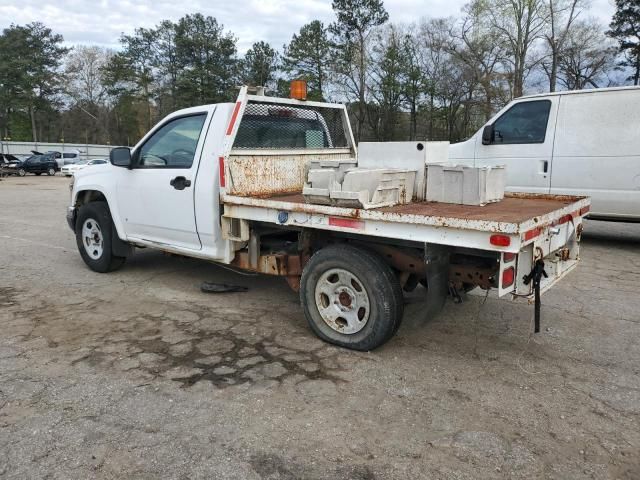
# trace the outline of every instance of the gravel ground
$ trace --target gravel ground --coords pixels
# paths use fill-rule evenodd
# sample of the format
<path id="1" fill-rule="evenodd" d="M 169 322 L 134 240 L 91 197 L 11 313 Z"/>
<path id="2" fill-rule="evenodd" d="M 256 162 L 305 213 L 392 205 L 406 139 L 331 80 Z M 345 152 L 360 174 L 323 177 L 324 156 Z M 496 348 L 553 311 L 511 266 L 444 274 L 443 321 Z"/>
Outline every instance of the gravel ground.
<path id="1" fill-rule="evenodd" d="M 404 324 L 395 339 L 370 354 L 346 351 L 321 343 L 307 328 L 296 296 L 282 280 L 259 276 L 241 276 L 209 263 L 140 250 L 119 272 L 103 275 L 90 272 L 81 260 L 63 216 L 69 193 L 66 179 L 29 176 L 0 181 L 0 478 L 52 478 L 397 479 L 514 479 L 640 479 L 640 225 L 587 222 L 582 244 L 583 264 L 543 297 L 543 333 L 532 336 L 532 308 L 523 303 L 469 295 L 462 305 L 449 304 L 439 317 L 422 322 L 419 290 L 408 299 Z M 200 294 L 199 284 L 206 279 L 249 286 L 249 292 L 220 295 Z"/>

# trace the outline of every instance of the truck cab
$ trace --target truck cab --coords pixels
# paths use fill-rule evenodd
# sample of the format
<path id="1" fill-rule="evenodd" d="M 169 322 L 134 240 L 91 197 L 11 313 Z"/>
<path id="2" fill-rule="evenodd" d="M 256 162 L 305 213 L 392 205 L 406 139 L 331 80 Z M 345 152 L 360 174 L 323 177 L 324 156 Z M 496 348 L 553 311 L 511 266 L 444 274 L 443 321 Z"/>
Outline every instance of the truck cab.
<path id="1" fill-rule="evenodd" d="M 508 104 L 467 141 L 451 145 L 448 158 L 454 163 L 477 165 L 507 165 L 507 188 L 512 191 L 552 194 L 586 195 L 592 198 L 592 207 L 589 218 L 640 222 L 640 119 L 640 87 L 622 87 L 535 95 L 519 98 Z"/>

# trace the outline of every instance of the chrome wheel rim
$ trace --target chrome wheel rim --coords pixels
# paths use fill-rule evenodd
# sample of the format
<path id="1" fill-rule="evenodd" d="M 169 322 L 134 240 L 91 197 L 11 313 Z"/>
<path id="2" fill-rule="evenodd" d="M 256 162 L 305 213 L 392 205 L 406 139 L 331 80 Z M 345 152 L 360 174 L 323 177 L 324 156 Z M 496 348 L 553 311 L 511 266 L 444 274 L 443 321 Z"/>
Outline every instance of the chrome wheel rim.
<path id="1" fill-rule="evenodd" d="M 55 174 L 55 170 L 53 169 L 49 169 L 48 171 L 48 175 L 53 176 Z"/>
<path id="2" fill-rule="evenodd" d="M 98 223 L 93 219 L 90 218 L 85 220 L 82 227 L 82 240 L 86 253 L 94 260 L 98 260 L 102 255 L 104 247 L 104 241 L 102 232 Z"/>
<path id="3" fill-rule="evenodd" d="M 344 269 L 334 268 L 324 273 L 317 282 L 315 290 L 315 300 L 318 311 L 326 324 L 335 331 L 344 334 L 355 334 L 364 328 L 370 315 L 370 302 L 368 293 L 360 280 L 352 273 Z"/>

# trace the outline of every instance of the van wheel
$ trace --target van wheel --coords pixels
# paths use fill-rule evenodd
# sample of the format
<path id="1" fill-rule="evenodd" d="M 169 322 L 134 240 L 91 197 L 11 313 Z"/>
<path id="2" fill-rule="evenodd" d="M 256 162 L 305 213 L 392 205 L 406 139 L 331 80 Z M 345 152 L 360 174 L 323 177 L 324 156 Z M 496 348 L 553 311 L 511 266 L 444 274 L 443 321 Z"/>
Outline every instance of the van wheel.
<path id="1" fill-rule="evenodd" d="M 112 252 L 112 221 L 108 207 L 105 202 L 92 202 L 80 207 L 75 226 L 76 242 L 80 253 L 84 261 L 90 269 L 102 273 L 110 272 L 118 269 L 125 263 L 126 257 L 114 256 Z"/>
<path id="2" fill-rule="evenodd" d="M 393 270 L 376 254 L 348 245 L 341 244 L 328 246 L 315 253 L 304 268 L 301 280 L 300 297 L 306 318 L 313 332 L 323 340 L 339 346 L 356 350 L 372 350 L 383 344 L 393 336 L 399 327 L 402 319 L 404 305 L 401 287 Z"/>
<path id="3" fill-rule="evenodd" d="M 18 169 L 18 174 L 20 177 L 24 177 L 26 174 L 26 170 L 22 168 Z"/>
<path id="4" fill-rule="evenodd" d="M 49 168 L 47 172 L 48 175 L 50 176 L 54 176 L 55 174 L 55 169 L 53 168 Z"/>

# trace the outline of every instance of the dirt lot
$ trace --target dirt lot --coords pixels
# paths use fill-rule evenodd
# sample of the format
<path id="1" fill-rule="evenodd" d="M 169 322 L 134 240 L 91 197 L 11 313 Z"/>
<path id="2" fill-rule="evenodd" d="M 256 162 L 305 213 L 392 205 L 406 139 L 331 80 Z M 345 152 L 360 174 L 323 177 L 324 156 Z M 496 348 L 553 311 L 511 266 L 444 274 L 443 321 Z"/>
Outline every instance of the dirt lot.
<path id="1" fill-rule="evenodd" d="M 583 264 L 543 298 L 543 333 L 531 337 L 532 308 L 524 304 L 470 295 L 461 306 L 450 304 L 439 317 L 421 323 L 420 295 L 409 297 L 404 324 L 396 338 L 374 353 L 357 353 L 334 348 L 316 340 L 306 325 L 296 297 L 280 279 L 239 275 L 206 263 L 140 250 L 121 271 L 103 276 L 87 270 L 76 251 L 74 239 L 64 220 L 68 180 L 31 176 L 0 181 L 0 478 L 119 478 L 348 479 L 640 478 L 640 225 L 588 222 L 583 239 Z M 248 293 L 205 295 L 198 290 L 203 279 L 248 285 Z"/>

